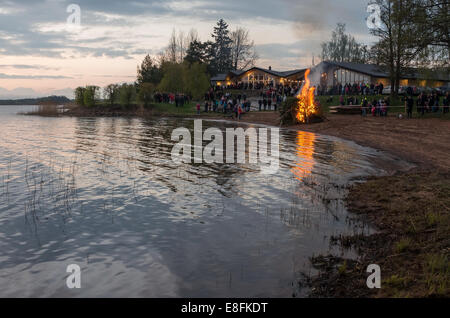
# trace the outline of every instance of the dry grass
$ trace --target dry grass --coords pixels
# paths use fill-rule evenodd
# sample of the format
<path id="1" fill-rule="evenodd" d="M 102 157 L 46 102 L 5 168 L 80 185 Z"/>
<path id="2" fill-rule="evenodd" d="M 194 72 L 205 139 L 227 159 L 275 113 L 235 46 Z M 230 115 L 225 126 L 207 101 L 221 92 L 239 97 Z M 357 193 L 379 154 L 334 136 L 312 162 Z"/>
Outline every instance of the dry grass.
<path id="1" fill-rule="evenodd" d="M 355 236 L 348 238 L 339 238 L 341 245 L 357 248 L 360 257 L 357 261 L 347 260 L 332 256 L 328 257 L 328 264 L 319 269 L 321 274 L 310 281 L 314 290 L 311 296 L 324 297 L 390 297 L 397 298 L 450 297 L 450 265 L 449 261 L 450 249 L 450 176 L 449 172 L 419 172 L 399 173 L 393 176 L 371 178 L 365 183 L 353 185 L 348 198 L 349 209 L 363 218 L 367 219 L 378 228 L 378 233 L 367 237 Z M 381 267 L 382 285 L 380 290 L 368 290 L 366 283 L 367 276 L 366 269 L 369 264 L 376 264 Z M 313 259 L 314 267 L 317 262 Z"/>
<path id="2" fill-rule="evenodd" d="M 450 251 L 450 173 L 426 172 L 417 173 L 402 173 L 391 177 L 371 178 L 367 183 L 354 186 L 350 193 L 349 203 L 352 210 L 369 218 L 381 231 L 384 243 L 389 247 L 370 261 L 382 265 L 383 276 L 387 277 L 385 286 L 380 290 L 377 296 L 402 297 L 450 297 L 450 275 L 448 258 Z"/>
<path id="3" fill-rule="evenodd" d="M 31 115 L 47 117 L 56 117 L 61 115 L 64 111 L 64 109 L 66 109 L 70 108 L 70 105 L 65 105 L 61 108 L 58 104 L 51 102 L 46 102 L 38 105 L 36 109 L 32 111 L 28 112 L 20 113 L 23 115 Z"/>

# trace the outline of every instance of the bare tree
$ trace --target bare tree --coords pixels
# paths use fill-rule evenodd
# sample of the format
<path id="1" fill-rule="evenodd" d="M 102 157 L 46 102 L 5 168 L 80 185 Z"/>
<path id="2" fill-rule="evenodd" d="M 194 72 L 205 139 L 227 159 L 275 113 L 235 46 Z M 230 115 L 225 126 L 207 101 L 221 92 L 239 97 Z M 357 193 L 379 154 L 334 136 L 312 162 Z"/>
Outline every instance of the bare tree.
<path id="1" fill-rule="evenodd" d="M 421 55 L 416 64 L 423 66 L 442 67 L 446 67 L 448 72 L 450 68 L 450 4 L 448 0 L 415 0 L 415 6 L 417 9 L 415 23 L 416 30 L 415 34 L 420 36 L 419 46 L 423 48 Z"/>
<path id="2" fill-rule="evenodd" d="M 355 38 L 351 35 L 345 33 L 346 29 L 346 25 L 342 23 L 338 23 L 336 29 L 332 33 L 330 41 L 321 43 L 322 51 L 321 58 L 323 61 L 327 60 L 337 62 L 345 62 L 366 63 L 368 58 L 368 50 L 367 46 L 357 42 Z"/>
<path id="3" fill-rule="evenodd" d="M 238 28 L 231 33 L 232 49 L 232 60 L 234 69 L 239 70 L 243 70 L 248 68 L 254 66 L 259 57 L 256 51 L 254 41 L 250 40 L 249 31 L 243 28 Z"/>
<path id="4" fill-rule="evenodd" d="M 169 61 L 174 63 L 177 61 L 178 43 L 175 29 L 173 29 L 172 34 L 169 40 L 169 45 L 167 49 L 167 56 Z"/>
<path id="5" fill-rule="evenodd" d="M 186 37 L 183 31 L 179 31 L 177 39 L 177 45 L 178 57 L 177 61 L 180 63 L 182 63 L 186 54 L 186 51 L 189 44 L 187 42 L 186 44 L 188 38 Z"/>
<path id="6" fill-rule="evenodd" d="M 376 53 L 378 60 L 383 64 L 387 66 L 390 74 L 390 80 L 392 88 L 391 93 L 397 95 L 399 91 L 400 79 L 406 67 L 410 65 L 418 56 L 423 49 L 420 44 L 422 37 L 416 31 L 415 20 L 417 8 L 412 0 L 375 0 L 373 1 L 381 7 L 381 27 L 376 28 L 371 30 L 371 33 L 379 38 L 378 42 L 374 45 L 373 49 Z"/>
<path id="7" fill-rule="evenodd" d="M 182 31 L 178 31 L 173 29 L 169 42 L 168 46 L 163 54 L 165 60 L 170 62 L 177 63 L 181 63 L 183 62 L 190 44 L 191 43 L 198 39 L 198 34 L 195 29 L 191 29 L 187 35 Z"/>
<path id="8" fill-rule="evenodd" d="M 200 37 L 199 39 L 198 31 L 196 29 L 192 28 L 189 32 L 187 36 L 187 42 L 188 46 L 195 41 L 200 42 Z"/>

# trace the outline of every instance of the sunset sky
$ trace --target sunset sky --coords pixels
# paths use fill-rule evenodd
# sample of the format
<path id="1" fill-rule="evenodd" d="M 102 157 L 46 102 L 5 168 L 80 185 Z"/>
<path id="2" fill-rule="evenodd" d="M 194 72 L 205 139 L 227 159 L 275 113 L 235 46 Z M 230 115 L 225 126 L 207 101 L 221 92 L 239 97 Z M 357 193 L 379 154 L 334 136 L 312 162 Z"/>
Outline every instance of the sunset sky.
<path id="1" fill-rule="evenodd" d="M 360 42 L 370 43 L 372 39 L 366 26 L 366 16 L 367 0 L 238 0 L 182 1 L 136 0 L 132 1 L 110 0 L 28 0 L 8 1 L 0 0 L 0 98 L 34 97 L 53 94 L 70 96 L 74 87 L 89 84 L 104 86 L 110 83 L 133 82 L 136 76 L 136 69 L 146 54 L 156 55 L 165 48 L 173 29 L 187 33 L 193 28 L 197 30 L 202 41 L 208 40 L 218 19 L 223 18 L 229 23 L 231 31 L 237 27 L 244 27 L 250 30 L 250 35 L 255 41 L 260 58 L 256 65 L 264 68 L 271 66 L 279 71 L 311 66 L 313 53 L 316 57 L 320 54 L 320 43 L 328 39 L 337 22 L 346 22 L 348 32 L 352 33 Z M 67 29 L 67 7 L 73 3 L 81 7 L 81 30 Z"/>

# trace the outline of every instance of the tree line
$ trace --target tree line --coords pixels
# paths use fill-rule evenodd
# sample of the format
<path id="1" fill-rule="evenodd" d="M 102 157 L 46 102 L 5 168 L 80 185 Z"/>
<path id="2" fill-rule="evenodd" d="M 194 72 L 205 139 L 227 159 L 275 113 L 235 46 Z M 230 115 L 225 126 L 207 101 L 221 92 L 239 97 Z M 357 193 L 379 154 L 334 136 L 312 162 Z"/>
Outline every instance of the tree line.
<path id="1" fill-rule="evenodd" d="M 75 91 L 75 98 L 78 105 L 90 107 L 94 105 L 103 98 L 105 102 L 111 105 L 119 104 L 127 107 L 137 103 L 147 106 L 152 103 L 155 92 L 162 92 L 184 94 L 196 99 L 200 99 L 210 87 L 210 77 L 233 70 L 242 70 L 254 66 L 258 57 L 254 42 L 250 38 L 249 31 L 243 28 L 237 28 L 233 31 L 229 31 L 229 25 L 221 18 L 214 27 L 210 40 L 203 42 L 199 39 L 198 33 L 193 28 L 187 34 L 173 30 L 167 48 L 156 57 L 146 56 L 141 64 L 137 69 L 137 78 L 134 84 L 111 84 L 102 89 L 96 86 L 78 87 Z"/>
<path id="2" fill-rule="evenodd" d="M 389 72 L 393 95 L 398 94 L 400 86 L 400 79 L 408 72 L 408 68 L 415 67 L 423 70 L 424 75 L 437 72 L 448 75 L 450 71 L 450 4 L 448 0 L 373 0 L 368 4 L 377 4 L 380 9 L 380 24 L 369 32 L 378 39 L 371 47 L 357 42 L 353 36 L 345 33 L 345 24 L 338 24 L 336 30 L 332 32 L 331 40 L 322 44 L 322 60 L 328 60 L 340 62 L 370 63 L 385 66 Z"/>

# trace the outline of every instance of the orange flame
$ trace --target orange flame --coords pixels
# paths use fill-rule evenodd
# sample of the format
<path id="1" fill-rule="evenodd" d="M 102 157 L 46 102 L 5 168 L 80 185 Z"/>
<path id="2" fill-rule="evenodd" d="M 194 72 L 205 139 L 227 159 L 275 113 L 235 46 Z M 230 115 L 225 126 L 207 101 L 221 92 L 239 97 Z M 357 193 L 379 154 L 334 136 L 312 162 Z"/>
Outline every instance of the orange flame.
<path id="1" fill-rule="evenodd" d="M 297 97 L 298 100 L 296 110 L 296 118 L 299 123 L 307 123 L 311 116 L 318 113 L 316 105 L 314 99 L 315 87 L 310 87 L 310 81 L 308 77 L 310 73 L 310 68 L 305 73 L 305 82 L 302 88 L 300 93 Z"/>

